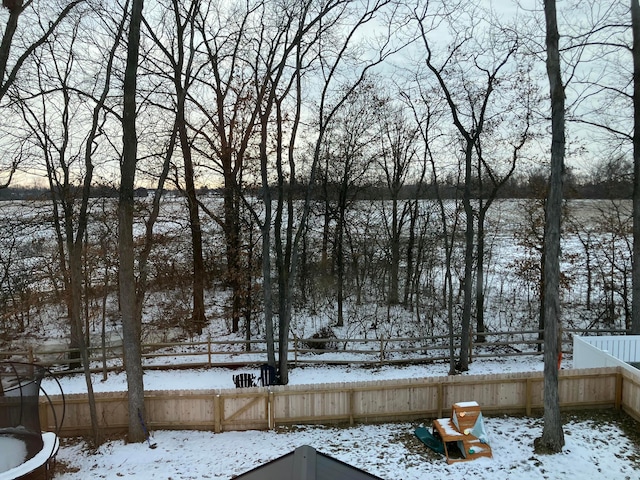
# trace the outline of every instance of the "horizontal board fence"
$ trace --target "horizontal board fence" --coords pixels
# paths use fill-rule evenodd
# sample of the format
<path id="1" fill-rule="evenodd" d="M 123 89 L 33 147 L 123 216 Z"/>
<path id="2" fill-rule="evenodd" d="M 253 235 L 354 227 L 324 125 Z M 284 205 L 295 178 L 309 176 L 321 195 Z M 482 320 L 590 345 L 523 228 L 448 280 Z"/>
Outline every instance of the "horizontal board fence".
<path id="1" fill-rule="evenodd" d="M 381 365 L 430 363 L 449 359 L 449 336 L 437 336 L 419 337 L 346 339 L 334 338 L 293 338 L 290 343 L 289 361 L 294 366 L 305 364 L 329 364 Z M 266 363 L 267 353 L 265 340 L 215 340 L 210 338 L 205 341 L 191 342 L 167 342 L 142 345 L 143 367 L 149 369 L 215 367 L 239 367 Z M 473 334 L 470 346 L 470 358 L 496 358 L 529 355 L 542 355 L 542 342 L 539 338 L 540 330 L 522 331 L 489 332 L 482 334 L 485 342 L 476 342 L 477 334 Z M 69 349 L 47 350 L 32 348 L 24 351 L 0 351 L 0 359 L 22 360 L 50 367 L 57 371 L 68 372 L 71 365 L 80 361 L 70 357 L 78 351 Z M 100 346 L 89 348 L 91 366 L 94 371 L 123 369 L 121 344 L 109 345 L 104 351 Z M 619 330 L 588 330 L 568 329 L 563 332 L 563 352 L 570 352 L 572 347 L 572 335 L 576 333 L 587 335 L 605 335 L 625 333 Z M 459 345 L 459 336 L 455 336 L 455 344 Z"/>
<path id="2" fill-rule="evenodd" d="M 477 400 L 486 415 L 517 414 L 534 415 L 542 411 L 544 384 L 542 371 L 503 374 L 451 376 L 365 382 L 202 390 L 152 391 L 144 393 L 148 426 L 152 429 L 189 429 L 219 432 L 251 429 L 264 430 L 286 425 L 305 424 L 341 424 L 370 423 L 438 418 L 448 415 L 452 404 L 461 401 Z M 559 377 L 559 392 L 561 409 L 621 408 L 640 421 L 640 375 L 614 367 L 579 370 L 561 370 Z M 102 431 L 108 434 L 125 433 L 128 424 L 126 392 L 96 393 L 96 405 Z M 66 413 L 60 436 L 86 435 L 90 432 L 89 408 L 86 395 L 68 395 L 66 399 Z M 61 396 L 52 396 L 53 409 L 42 399 L 40 412 L 43 429 L 55 429 L 55 419 L 62 415 L 63 401 Z"/>

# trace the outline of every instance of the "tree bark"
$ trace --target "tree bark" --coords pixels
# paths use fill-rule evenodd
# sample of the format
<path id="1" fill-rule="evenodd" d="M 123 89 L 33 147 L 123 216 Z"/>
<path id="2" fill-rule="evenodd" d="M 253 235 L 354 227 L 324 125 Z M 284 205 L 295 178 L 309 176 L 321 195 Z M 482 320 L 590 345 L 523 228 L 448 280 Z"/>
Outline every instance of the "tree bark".
<path id="1" fill-rule="evenodd" d="M 485 261 L 485 222 L 487 209 L 483 207 L 482 199 L 480 199 L 480 205 L 478 213 L 477 238 L 477 257 L 476 290 L 476 342 L 481 343 L 486 341 L 485 333 L 484 310 L 485 306 L 484 283 Z"/>
<path id="2" fill-rule="evenodd" d="M 633 45 L 632 49 L 633 61 L 633 83 L 634 87 L 633 94 L 634 127 L 633 136 L 633 163 L 634 167 L 633 190 L 633 251 L 632 274 L 632 310 L 631 333 L 635 335 L 640 334 L 640 5 L 638 0 L 631 0 L 631 12 Z"/>
<path id="3" fill-rule="evenodd" d="M 232 294 L 231 306 L 232 328 L 232 332 L 238 332 L 240 323 L 240 314 L 242 309 L 244 292 L 243 287 L 246 283 L 246 277 L 241 264 L 242 238 L 240 224 L 240 204 L 239 200 L 240 192 L 240 188 L 237 184 L 235 173 L 232 175 L 225 174 L 225 182 L 223 198 L 224 202 L 224 230 L 226 246 L 227 268 L 226 279 L 227 283 L 231 290 Z"/>
<path id="4" fill-rule="evenodd" d="M 347 192 L 345 186 L 348 183 L 345 178 L 342 183 L 342 187 L 339 196 L 339 214 L 336 227 L 336 264 L 337 286 L 337 319 L 336 326 L 340 327 L 344 326 L 344 293 L 345 285 L 344 232 L 346 225 L 346 217 L 347 199 L 346 201 Z"/>
<path id="5" fill-rule="evenodd" d="M 11 46 L 18 24 L 19 17 L 23 10 L 22 4 L 20 6 L 9 9 L 9 17 L 6 24 L 5 29 L 0 46 L 0 85 L 4 84 L 7 65 Z"/>
<path id="6" fill-rule="evenodd" d="M 128 38 L 128 47 L 124 83 L 124 103 L 122 123 L 123 129 L 123 156 L 121 162 L 121 180 L 118 209 L 118 223 L 119 227 L 118 238 L 119 266 L 120 308 L 122 318 L 123 332 L 123 349 L 127 379 L 129 420 L 128 425 L 128 442 L 143 442 L 146 437 L 139 418 L 145 418 L 143 374 L 141 355 L 141 319 L 136 316 L 136 286 L 134 265 L 135 261 L 133 235 L 134 187 L 137 157 L 136 106 L 137 75 L 143 0 L 132 0 L 132 7 Z"/>
<path id="7" fill-rule="evenodd" d="M 465 213 L 465 254 L 463 288 L 463 307 L 461 325 L 460 354 L 459 367 L 460 371 L 468 371 L 469 357 L 471 316 L 473 295 L 474 243 L 475 238 L 474 223 L 474 214 L 471 202 L 472 162 L 472 156 L 474 144 L 477 138 L 466 135 L 465 170 L 465 174 L 463 200 L 463 205 Z"/>
<path id="8" fill-rule="evenodd" d="M 260 145 L 261 167 L 261 177 L 263 188 L 263 201 L 264 207 L 263 222 L 261 226 L 262 242 L 262 267 L 263 283 L 262 287 L 263 291 L 264 306 L 265 332 L 267 348 L 267 358 L 268 364 L 274 367 L 276 366 L 274 330 L 273 316 L 274 312 L 273 299 L 273 289 L 271 253 L 272 248 L 271 237 L 272 211 L 272 199 L 271 190 L 269 187 L 269 169 L 267 159 L 266 141 L 267 135 L 267 124 L 263 122 L 261 125 L 261 140 Z M 285 361 L 285 373 L 286 371 L 286 359 Z"/>
<path id="9" fill-rule="evenodd" d="M 549 78 L 552 116 L 551 171 L 545 217 L 545 229 L 544 248 L 545 252 L 544 279 L 544 311 L 545 315 L 544 334 L 544 424 L 542 436 L 536 445 L 550 452 L 560 452 L 565 443 L 560 410 L 558 388 L 558 360 L 561 346 L 560 325 L 559 276 L 560 246 L 565 144 L 564 91 L 561 74 L 558 31 L 555 0 L 545 0 L 544 6 L 546 25 L 547 73 Z"/>
<path id="10" fill-rule="evenodd" d="M 187 205 L 189 212 L 189 222 L 191 233 L 193 268 L 193 299 L 192 322 L 188 330 L 197 334 L 202 334 L 206 321 L 204 301 L 205 273 L 202 244 L 202 233 L 199 209 L 194 179 L 194 168 L 191 148 L 188 137 L 185 114 L 185 101 L 186 93 L 179 79 L 175 78 L 176 92 L 178 98 L 176 124 L 178 128 L 178 134 L 184 163 Z M 180 75 L 181 71 L 175 74 Z"/>

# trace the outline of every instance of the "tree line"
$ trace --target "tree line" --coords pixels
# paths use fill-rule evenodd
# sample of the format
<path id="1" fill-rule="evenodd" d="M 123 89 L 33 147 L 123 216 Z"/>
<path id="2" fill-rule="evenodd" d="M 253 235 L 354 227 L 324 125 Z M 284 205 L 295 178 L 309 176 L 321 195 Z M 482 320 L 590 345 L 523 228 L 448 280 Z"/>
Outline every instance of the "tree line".
<path id="1" fill-rule="evenodd" d="M 631 199 L 633 187 L 632 174 L 632 165 L 626 162 L 623 171 L 617 170 L 610 172 L 597 165 L 587 178 L 576 178 L 570 176 L 564 184 L 564 199 Z M 540 172 L 535 172 L 526 178 L 515 176 L 506 181 L 495 198 L 508 199 L 538 199 L 543 196 L 546 179 Z M 456 199 L 458 187 L 453 177 L 437 185 L 433 183 L 418 184 L 408 183 L 401 186 L 398 192 L 398 198 L 404 200 L 415 198 L 422 199 L 437 199 L 437 188 L 442 198 Z M 324 186 L 311 185 L 301 182 L 293 186 L 287 183 L 282 187 L 287 190 L 293 189 L 292 196 L 298 200 L 303 199 L 310 189 L 312 200 L 318 200 L 326 196 L 333 200 L 337 198 L 340 185 L 335 182 L 327 182 Z M 45 201 L 51 199 L 51 190 L 47 188 L 10 186 L 0 190 L 0 201 L 23 200 L 38 200 Z M 388 195 L 388 190 L 384 185 L 367 184 L 357 187 L 352 193 L 355 200 L 384 200 Z M 90 198 L 117 198 L 120 193 L 116 185 L 91 185 Z M 216 196 L 222 197 L 224 188 L 196 187 L 198 197 Z M 247 196 L 257 197 L 261 195 L 261 189 L 256 186 L 246 186 L 243 193 Z M 154 192 L 144 187 L 137 187 L 134 193 L 135 198 L 146 198 Z M 163 191 L 163 195 L 174 196 L 181 196 L 181 190 L 168 187 Z"/>

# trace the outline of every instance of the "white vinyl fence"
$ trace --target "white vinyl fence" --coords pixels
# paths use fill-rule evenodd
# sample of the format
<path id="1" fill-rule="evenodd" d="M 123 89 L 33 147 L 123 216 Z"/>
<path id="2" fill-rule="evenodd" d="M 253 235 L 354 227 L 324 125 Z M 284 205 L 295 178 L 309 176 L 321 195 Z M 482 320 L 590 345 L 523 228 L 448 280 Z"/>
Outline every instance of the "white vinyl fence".
<path id="1" fill-rule="evenodd" d="M 586 337 L 574 336 L 573 353 L 573 367 L 577 369 L 615 366 L 619 366 L 629 371 L 638 372 L 630 363 L 640 363 L 640 335 L 626 335 L 622 336 L 594 336 Z"/>

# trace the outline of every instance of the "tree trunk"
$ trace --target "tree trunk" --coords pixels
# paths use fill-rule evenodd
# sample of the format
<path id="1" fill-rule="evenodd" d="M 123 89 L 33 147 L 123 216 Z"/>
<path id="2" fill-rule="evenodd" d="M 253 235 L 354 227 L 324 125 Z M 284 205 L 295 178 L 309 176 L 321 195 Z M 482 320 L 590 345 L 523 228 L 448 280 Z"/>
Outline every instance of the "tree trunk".
<path id="1" fill-rule="evenodd" d="M 640 335 L 640 5 L 638 0 L 631 0 L 631 7 L 633 46 L 632 50 L 633 60 L 633 82 L 634 86 L 633 97 L 634 121 L 633 144 L 633 162 L 634 168 L 633 191 L 633 251 L 632 274 L 632 309 L 631 334 Z"/>
<path id="2" fill-rule="evenodd" d="M 267 348 L 267 360 L 268 364 L 274 367 L 276 366 L 274 329 L 273 318 L 273 284 L 271 270 L 271 241 L 270 236 L 271 228 L 271 196 L 265 192 L 265 210 L 264 214 L 265 222 L 262 227 L 262 274 L 263 280 L 262 285 L 264 306 L 263 306 L 265 326 L 265 337 Z"/>
<path id="3" fill-rule="evenodd" d="M 119 231 L 118 236 L 120 304 L 123 329 L 123 351 L 127 376 L 129 421 L 128 422 L 128 442 L 143 442 L 146 437 L 138 416 L 145 417 L 143 374 L 141 354 L 141 323 L 136 314 L 136 286 L 134 265 L 135 261 L 133 235 L 134 187 L 137 157 L 136 107 L 137 73 L 143 0 L 132 0 L 132 8 L 128 38 L 128 47 L 124 83 L 124 103 L 122 123 L 123 129 L 123 156 L 121 162 L 121 182 L 119 195 L 118 216 Z"/>
<path id="4" fill-rule="evenodd" d="M 177 124 L 185 171 L 186 196 L 189 213 L 189 223 L 191 232 L 193 267 L 193 300 L 192 323 L 188 330 L 197 334 L 202 334 L 206 321 L 204 302 L 205 272 L 202 247 L 202 233 L 199 210 L 194 180 L 194 169 L 190 146 L 186 128 L 184 92 L 179 87 L 178 96 L 178 109 L 176 122 Z"/>
<path id="5" fill-rule="evenodd" d="M 393 197 L 392 200 L 392 219 L 390 244 L 390 254 L 391 252 L 390 267 L 389 290 L 388 305 L 397 305 L 399 302 L 399 274 L 400 252 L 400 224 L 398 208 L 398 193 L 396 185 L 392 185 L 391 192 Z"/>
<path id="6" fill-rule="evenodd" d="M 555 0 L 545 0 L 547 70 L 550 86 L 552 122 L 551 170 L 548 197 L 546 206 L 544 247 L 545 253 L 544 282 L 544 424 L 542 436 L 537 442 L 538 447 L 556 453 L 561 451 L 565 443 L 560 410 L 558 388 L 558 361 L 561 345 L 560 326 L 559 271 L 561 224 L 565 148 L 564 91 L 561 74 L 558 31 Z"/>
<path id="7" fill-rule="evenodd" d="M 336 239 L 336 264 L 337 286 L 337 319 L 336 326 L 340 327 L 344 326 L 344 275 L 345 271 L 344 264 L 344 229 L 346 228 L 345 221 L 346 201 L 343 201 L 347 193 L 346 191 L 341 191 L 340 194 L 339 215 L 338 222 L 336 226 L 337 230 Z"/>
<path id="8" fill-rule="evenodd" d="M 252 336 L 253 302 L 253 279 L 254 259 L 254 255 L 253 251 L 254 247 L 253 230 L 253 224 L 250 224 L 248 230 L 247 263 L 247 271 L 245 283 L 246 298 L 243 306 L 244 310 L 245 327 L 246 351 L 252 351 L 251 340 Z"/>
<path id="9" fill-rule="evenodd" d="M 419 204 L 417 199 L 410 200 L 409 217 L 409 227 L 407 244 L 405 281 L 403 297 L 403 303 L 404 307 L 412 310 L 413 303 L 412 298 L 418 293 L 413 287 L 417 269 L 414 251 L 416 244 L 416 225 L 419 213 Z"/>
<path id="10" fill-rule="evenodd" d="M 227 282 L 232 294 L 232 332 L 239 332 L 240 315 L 242 307 L 242 288 L 245 283 L 243 270 L 241 266 L 240 257 L 241 250 L 240 217 L 238 195 L 239 197 L 239 187 L 236 181 L 236 170 L 232 168 L 231 154 L 229 151 L 229 158 L 222 163 L 226 165 L 224 174 L 225 182 L 223 197 L 224 205 L 224 230 L 226 246 L 227 268 Z"/>
<path id="11" fill-rule="evenodd" d="M 449 375 L 456 375 L 455 348 L 455 344 L 454 337 L 455 331 L 453 323 L 454 312 L 453 287 L 452 272 L 453 268 L 452 261 L 456 232 L 457 221 L 453 226 L 449 233 L 448 220 L 443 199 L 440 193 L 436 172 L 435 162 L 431 158 L 436 197 L 439 208 L 443 231 L 442 235 L 445 254 L 445 277 L 443 287 L 443 298 L 446 304 L 447 312 L 447 318 L 449 357 Z"/>
<path id="12" fill-rule="evenodd" d="M 322 214 L 323 221 L 321 255 L 320 267 L 322 275 L 327 275 L 329 271 L 328 265 L 329 261 L 328 258 L 330 229 L 331 219 L 331 208 L 330 201 L 331 203 L 328 181 L 328 174 L 329 168 L 328 155 L 326 155 L 325 161 L 322 187 L 322 191 L 324 195 L 323 216 Z"/>
<path id="13" fill-rule="evenodd" d="M 19 17 L 23 10 L 22 5 L 18 7 L 9 9 L 9 14 L 0 46 L 0 85 L 4 84 L 7 65 L 11 46 L 17 27 Z"/>
<path id="14" fill-rule="evenodd" d="M 462 371 L 468 371 L 469 357 L 471 317 L 473 286 L 473 260 L 474 238 L 474 218 L 471 200 L 472 162 L 473 140 L 467 138 L 467 145 L 465 155 L 465 177 L 463 199 L 466 225 L 465 232 L 465 256 L 463 294 L 464 295 L 461 328 L 460 351 L 460 362 L 459 369 Z"/>
<path id="15" fill-rule="evenodd" d="M 269 187 L 269 167 L 267 159 L 267 125 L 264 121 L 261 125 L 260 157 L 261 159 L 261 175 L 263 190 L 263 198 L 264 208 L 263 223 L 261 227 L 262 239 L 262 272 L 263 280 L 262 284 L 264 307 L 265 333 L 267 348 L 267 360 L 269 365 L 276 367 L 275 346 L 273 315 L 274 310 L 273 303 L 273 279 L 271 270 L 272 266 L 271 237 L 272 207 L 272 199 L 271 190 Z"/>
<path id="16" fill-rule="evenodd" d="M 485 330 L 484 317 L 484 277 L 485 255 L 485 226 L 486 210 L 481 203 L 478 213 L 477 242 L 477 262 L 476 295 L 476 326 L 477 342 L 482 343 L 486 341 L 484 334 Z"/>
<path id="17" fill-rule="evenodd" d="M 96 448 L 101 445 L 102 441 L 92 382 L 89 359 L 88 347 L 83 330 L 81 310 L 83 285 L 82 287 L 82 243 L 80 240 L 76 242 L 68 241 L 69 255 L 70 284 L 71 288 L 71 301 L 72 309 L 70 313 L 72 322 L 76 325 L 75 329 L 81 333 L 77 338 L 87 389 L 87 395 L 89 406 L 93 444 Z"/>

